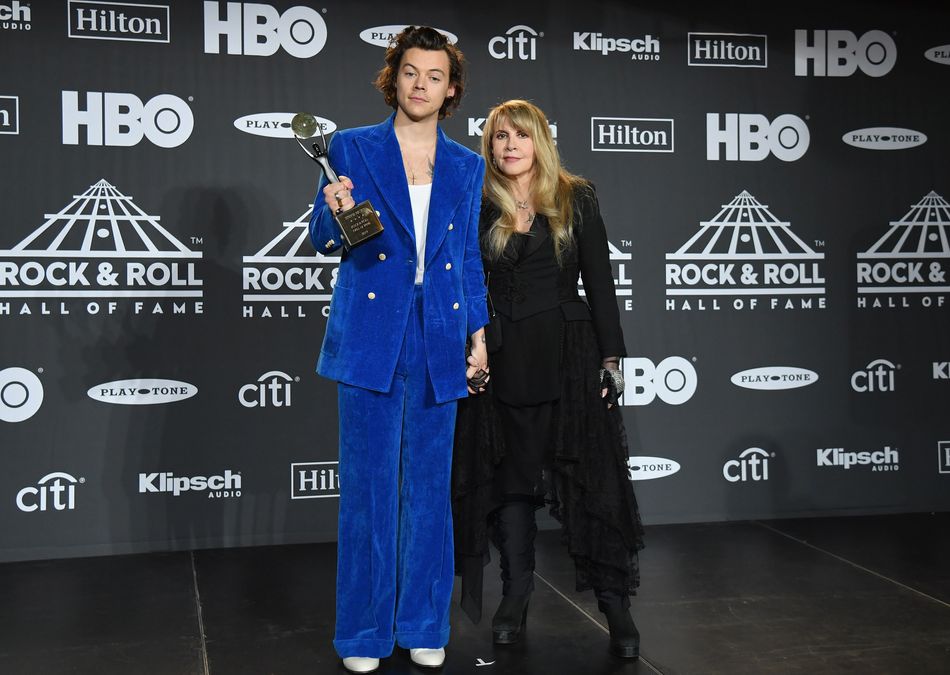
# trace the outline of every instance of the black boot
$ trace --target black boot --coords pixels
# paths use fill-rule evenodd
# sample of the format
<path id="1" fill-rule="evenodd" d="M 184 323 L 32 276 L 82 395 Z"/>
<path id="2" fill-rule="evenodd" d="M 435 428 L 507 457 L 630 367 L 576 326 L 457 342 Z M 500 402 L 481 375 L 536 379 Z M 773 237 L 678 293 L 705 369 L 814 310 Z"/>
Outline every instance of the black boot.
<path id="1" fill-rule="evenodd" d="M 493 639 L 495 644 L 512 644 L 519 640 L 526 621 L 527 606 L 534 587 L 533 577 L 534 565 L 534 541 L 537 530 L 534 514 L 535 508 L 533 503 L 524 501 L 510 501 L 498 509 L 495 522 L 494 540 L 500 551 L 503 587 L 503 598 L 492 620 Z"/>
<path id="2" fill-rule="evenodd" d="M 595 590 L 599 609 L 606 615 L 610 636 L 610 641 L 609 645 L 611 653 L 622 658 L 635 659 L 639 657 L 640 636 L 629 610 L 630 605 L 628 596 L 614 591 L 602 590 Z"/>

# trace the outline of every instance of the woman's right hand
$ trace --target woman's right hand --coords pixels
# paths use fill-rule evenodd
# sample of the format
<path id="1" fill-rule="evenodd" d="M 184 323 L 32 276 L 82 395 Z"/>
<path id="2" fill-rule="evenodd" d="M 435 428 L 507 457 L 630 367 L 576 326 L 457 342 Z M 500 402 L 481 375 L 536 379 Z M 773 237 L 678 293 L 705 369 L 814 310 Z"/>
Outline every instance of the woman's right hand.
<path id="1" fill-rule="evenodd" d="M 352 191 L 354 187 L 352 182 L 347 176 L 340 176 L 340 182 L 334 183 L 330 183 L 324 187 L 323 192 L 324 199 L 326 204 L 333 214 L 341 210 L 345 211 L 355 206 L 355 202 L 352 196 Z"/>

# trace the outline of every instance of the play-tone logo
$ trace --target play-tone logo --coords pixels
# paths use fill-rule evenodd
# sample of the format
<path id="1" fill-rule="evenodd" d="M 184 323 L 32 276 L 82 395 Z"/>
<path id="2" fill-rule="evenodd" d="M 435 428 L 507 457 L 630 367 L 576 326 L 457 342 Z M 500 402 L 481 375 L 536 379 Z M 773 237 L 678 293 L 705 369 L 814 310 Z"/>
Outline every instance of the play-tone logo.
<path id="1" fill-rule="evenodd" d="M 723 145 L 725 149 L 725 161 L 763 161 L 771 155 L 785 162 L 796 161 L 805 155 L 810 143 L 810 132 L 804 121 L 795 115 L 789 114 L 780 115 L 770 122 L 764 115 L 744 113 L 708 113 L 706 117 L 707 143 L 707 160 L 716 161 L 721 160 L 720 150 Z"/>
<path id="2" fill-rule="evenodd" d="M 859 148 L 877 150 L 896 150 L 912 148 L 926 143 L 928 137 L 920 132 L 908 129 L 892 127 L 876 127 L 874 128 L 865 128 L 847 132 L 842 136 L 842 140 L 848 145 Z"/>
<path id="3" fill-rule="evenodd" d="M 31 371 L 18 367 L 11 367 L 0 370 L 0 420 L 11 423 L 16 423 L 24 421 L 34 416 L 41 406 L 44 398 L 44 391 L 41 380 Z"/>
<path id="4" fill-rule="evenodd" d="M 946 65 L 950 65 L 950 44 L 928 49 L 924 54 L 927 59 L 935 63 Z"/>
<path id="5" fill-rule="evenodd" d="M 747 68 L 764 68 L 768 67 L 767 50 L 767 36 L 762 34 L 716 33 L 699 33 L 689 32 L 688 37 L 688 66 L 742 67 Z"/>
<path id="6" fill-rule="evenodd" d="M 488 44 L 488 52 L 494 59 L 523 60 L 536 60 L 537 37 L 543 37 L 543 33 L 539 33 L 527 25 L 515 25 L 508 29 L 504 35 L 491 38 Z"/>
<path id="7" fill-rule="evenodd" d="M 80 128 L 85 130 L 85 144 L 91 146 L 132 147 L 146 138 L 155 145 L 164 148 L 172 148 L 180 146 L 190 138 L 194 127 L 194 116 L 188 105 L 180 98 L 171 94 L 158 94 L 144 103 L 139 97 L 132 93 L 86 92 L 84 107 L 80 107 L 79 91 L 62 91 L 62 141 L 64 145 L 80 145 Z"/>
<path id="8" fill-rule="evenodd" d="M 890 72 L 897 60 L 897 47 L 891 36 L 881 30 L 870 30 L 859 38 L 852 32 L 844 30 L 819 30 L 811 31 L 811 38 L 808 30 L 795 30 L 795 76 L 809 76 L 809 64 L 812 68 L 811 74 L 817 77 L 845 77 L 853 75 L 859 69 L 865 74 L 871 77 L 881 77 Z"/>
<path id="9" fill-rule="evenodd" d="M 19 96 L 0 96 L 0 134 L 4 134 L 15 135 L 19 134 Z"/>
<path id="10" fill-rule="evenodd" d="M 822 468 L 833 467 L 849 470 L 853 467 L 871 467 L 871 472 L 882 472 L 899 471 L 899 451 L 886 445 L 882 450 L 872 451 L 847 451 L 843 448 L 825 448 L 816 450 L 817 466 Z"/>
<path id="11" fill-rule="evenodd" d="M 670 153 L 674 152 L 674 120 L 657 118 L 625 118 L 591 117 L 591 150 L 610 152 L 659 152 Z"/>
<path id="12" fill-rule="evenodd" d="M 291 464 L 291 499 L 339 498 L 340 484 L 338 461 L 326 461 L 324 462 L 304 462 Z"/>
<path id="13" fill-rule="evenodd" d="M 723 478 L 732 483 L 745 482 L 763 482 L 769 480 L 769 460 L 775 457 L 774 453 L 769 453 L 760 448 L 754 447 L 743 451 L 737 459 L 725 461 L 722 471 Z"/>
<path id="14" fill-rule="evenodd" d="M 68 37 L 73 38 L 166 43 L 170 43 L 170 9 L 168 5 L 107 2 L 99 2 L 88 0 L 67 0 L 68 26 Z"/>
<path id="15" fill-rule="evenodd" d="M 667 477 L 678 472 L 681 467 L 679 463 L 673 460 L 665 458 L 645 456 L 630 456 L 627 461 L 628 473 L 630 481 L 639 481 L 657 479 Z"/>
<path id="16" fill-rule="evenodd" d="M 584 51 L 599 52 L 605 56 L 615 52 L 625 54 L 630 52 L 632 60 L 647 61 L 658 61 L 660 57 L 660 43 L 657 38 L 649 34 L 641 37 L 606 37 L 602 34 L 597 32 L 573 32 L 573 51 Z"/>
<path id="17" fill-rule="evenodd" d="M 90 388 L 87 393 L 89 397 L 99 402 L 123 405 L 151 405 L 171 403 L 185 400 L 197 394 L 197 387 L 191 384 L 174 380 L 158 379 L 128 379 L 100 384 Z"/>
<path id="18" fill-rule="evenodd" d="M 825 309 L 825 292 L 823 270 L 824 253 L 818 253 L 792 231 L 789 222 L 779 220 L 766 205 L 761 203 L 747 191 L 742 191 L 710 220 L 700 222 L 700 229 L 675 252 L 666 255 L 666 307 L 667 311 L 720 310 L 724 305 L 736 310 L 757 309 L 761 298 L 768 301 L 761 304 L 772 310 L 810 309 Z"/>
<path id="19" fill-rule="evenodd" d="M 220 475 L 177 476 L 172 472 L 139 473 L 138 492 L 142 494 L 149 493 L 168 493 L 174 497 L 178 497 L 186 493 L 207 493 L 207 499 L 216 499 L 238 497 L 242 495 L 242 475 L 229 469 Z"/>
<path id="20" fill-rule="evenodd" d="M 294 139 L 294 134 L 290 123 L 296 113 L 272 112 L 245 115 L 235 120 L 234 125 L 236 129 L 249 134 L 273 138 L 285 138 Z M 337 126 L 333 121 L 319 117 L 315 117 L 316 121 L 320 126 L 324 134 L 329 134 L 336 130 Z"/>
<path id="21" fill-rule="evenodd" d="M 16 497 L 16 504 L 19 510 L 23 512 L 70 511 L 76 509 L 76 486 L 87 482 L 84 477 L 76 478 L 66 472 L 54 472 L 48 474 L 39 480 L 35 486 L 29 486 L 20 490 Z"/>
<path id="22" fill-rule="evenodd" d="M 691 362 L 682 357 L 672 356 L 664 359 L 657 364 L 645 357 L 630 357 L 621 359 L 621 370 L 624 377 L 626 388 L 619 401 L 621 406 L 640 406 L 650 404 L 657 398 L 670 405 L 680 405 L 689 400 L 695 392 L 698 384 L 697 373 Z"/>
<path id="23" fill-rule="evenodd" d="M 282 48 L 290 56 L 301 59 L 311 58 L 322 50 L 327 40 L 327 27 L 319 11 L 308 6 L 294 6 L 281 13 L 271 5 L 263 3 L 252 3 L 205 1 L 204 6 L 204 53 L 219 54 L 221 38 L 225 38 L 226 54 L 269 57 Z"/>
<path id="24" fill-rule="evenodd" d="M 244 408 L 287 407 L 292 406 L 291 393 L 291 384 L 299 381 L 299 377 L 293 378 L 281 371 L 270 371 L 261 375 L 256 383 L 243 385 L 238 392 L 238 400 Z"/>
<path id="25" fill-rule="evenodd" d="M 31 8 L 29 4 L 21 2 L 18 0 L 13 0 L 8 4 L 0 4 L 0 30 L 19 30 L 28 31 L 32 29 L 31 20 Z"/>
<path id="26" fill-rule="evenodd" d="M 396 25 L 388 25 L 373 27 L 361 31 L 359 35 L 360 39 L 369 44 L 383 48 L 387 48 L 397 35 L 407 28 L 410 24 L 400 24 Z M 446 37 L 447 41 L 451 44 L 457 43 L 458 39 L 456 35 L 448 31 L 436 28 L 437 31 Z"/>
<path id="27" fill-rule="evenodd" d="M 858 393 L 881 392 L 895 392 L 895 373 L 901 367 L 886 359 L 877 359 L 870 362 L 867 366 L 854 372 L 851 378 L 851 385 L 853 390 Z"/>
<path id="28" fill-rule="evenodd" d="M 769 366 L 745 370 L 732 375 L 731 381 L 734 385 L 748 389 L 772 391 L 799 388 L 813 384 L 818 381 L 818 374 L 813 371 L 801 368 L 782 366 Z"/>

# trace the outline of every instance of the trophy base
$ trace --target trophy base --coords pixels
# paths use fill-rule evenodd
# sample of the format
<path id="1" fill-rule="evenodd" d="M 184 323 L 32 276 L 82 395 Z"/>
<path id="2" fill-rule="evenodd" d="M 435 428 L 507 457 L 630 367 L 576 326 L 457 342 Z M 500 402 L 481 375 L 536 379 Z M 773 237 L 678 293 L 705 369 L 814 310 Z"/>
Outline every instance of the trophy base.
<path id="1" fill-rule="evenodd" d="M 367 200 L 346 211 L 335 214 L 335 218 L 340 227 L 343 237 L 345 247 L 348 249 L 358 245 L 382 232 L 384 228 L 370 202 Z"/>

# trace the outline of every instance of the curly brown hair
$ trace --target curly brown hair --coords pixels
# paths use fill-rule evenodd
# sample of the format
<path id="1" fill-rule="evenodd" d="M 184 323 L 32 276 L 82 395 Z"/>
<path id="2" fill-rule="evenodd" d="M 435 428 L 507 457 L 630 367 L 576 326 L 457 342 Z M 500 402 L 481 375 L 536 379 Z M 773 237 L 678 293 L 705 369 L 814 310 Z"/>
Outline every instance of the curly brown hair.
<path id="1" fill-rule="evenodd" d="M 450 42 L 442 33 L 428 26 L 407 26 L 404 30 L 394 37 L 386 51 L 385 65 L 379 72 L 374 83 L 377 89 L 383 93 L 385 101 L 393 109 L 397 108 L 396 80 L 403 55 L 408 49 L 417 48 L 432 51 L 445 51 L 450 62 L 449 85 L 455 87 L 454 95 L 445 99 L 439 111 L 439 120 L 450 116 L 459 105 L 464 91 L 464 81 L 465 59 L 461 50 Z"/>

